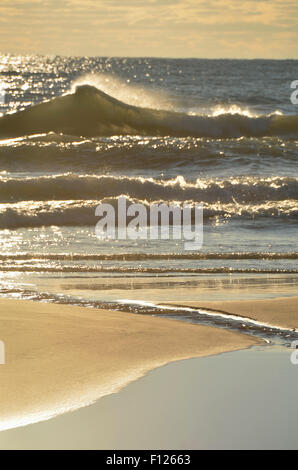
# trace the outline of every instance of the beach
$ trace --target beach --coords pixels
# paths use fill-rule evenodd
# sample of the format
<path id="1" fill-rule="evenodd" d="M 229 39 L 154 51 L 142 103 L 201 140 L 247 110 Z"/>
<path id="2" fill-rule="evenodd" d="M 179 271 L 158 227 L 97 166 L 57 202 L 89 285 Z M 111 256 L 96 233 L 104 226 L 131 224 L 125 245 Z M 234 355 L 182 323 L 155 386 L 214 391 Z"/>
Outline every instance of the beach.
<path id="1" fill-rule="evenodd" d="M 297 449 L 297 401 L 298 369 L 290 361 L 290 351 L 286 348 L 256 346 L 250 349 L 201 358 L 178 361 L 153 370 L 142 378 L 129 384 L 118 393 L 104 397 L 92 405 L 56 417 L 52 419 L 27 426 L 12 429 L 0 432 L 0 449 L 110 449 L 111 453 L 123 449 L 167 450 L 216 449 Z"/>
<path id="2" fill-rule="evenodd" d="M 150 370 L 170 362 L 188 358 L 204 356 L 244 348 L 261 343 L 258 339 L 247 336 L 203 326 L 182 324 L 171 320 L 133 315 L 120 312 L 49 304 L 35 302 L 7 300 L 1 299 L 0 303 L 1 319 L 1 340 L 5 343 L 6 353 L 6 364 L 0 367 L 1 387 L 0 413 L 2 430 L 39 421 L 91 403 L 103 396 L 118 391 L 129 382 L 142 376 Z"/>
<path id="3" fill-rule="evenodd" d="M 290 85 L 297 71 L 297 60 L 192 59 L 182 58 L 56 56 L 0 54 L 1 89 L 0 112 L 0 350 L 5 353 L 5 364 L 0 364 L 0 448 L 109 448 L 250 448 L 295 447 L 297 371 L 290 359 L 294 341 L 298 340 L 298 291 L 297 246 L 298 232 L 297 113 L 290 99 Z"/>

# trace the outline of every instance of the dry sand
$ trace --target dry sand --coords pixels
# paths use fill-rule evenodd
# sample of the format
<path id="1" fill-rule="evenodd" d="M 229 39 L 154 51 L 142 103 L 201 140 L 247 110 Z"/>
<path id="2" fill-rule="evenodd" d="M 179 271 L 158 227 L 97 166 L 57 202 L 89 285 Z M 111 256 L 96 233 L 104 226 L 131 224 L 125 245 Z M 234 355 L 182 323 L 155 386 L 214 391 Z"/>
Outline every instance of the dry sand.
<path id="1" fill-rule="evenodd" d="M 209 355 L 248 347 L 261 342 L 252 337 L 210 327 L 187 324 L 161 318 L 130 314 L 112 311 L 26 301 L 5 300 L 0 299 L 0 339 L 5 343 L 6 357 L 6 365 L 0 365 L 1 390 L 0 395 L 0 430 L 27 424 L 49 418 L 55 415 L 90 403 L 103 396 L 118 390 L 131 381 L 143 375 L 150 370 L 176 360 Z"/>
<path id="2" fill-rule="evenodd" d="M 279 327 L 293 329 L 298 327 L 298 297 L 284 297 L 280 298 L 252 300 L 230 301 L 193 301 L 183 302 L 183 306 L 213 310 L 245 317 Z M 177 302 L 170 302 L 167 304 L 177 305 Z"/>

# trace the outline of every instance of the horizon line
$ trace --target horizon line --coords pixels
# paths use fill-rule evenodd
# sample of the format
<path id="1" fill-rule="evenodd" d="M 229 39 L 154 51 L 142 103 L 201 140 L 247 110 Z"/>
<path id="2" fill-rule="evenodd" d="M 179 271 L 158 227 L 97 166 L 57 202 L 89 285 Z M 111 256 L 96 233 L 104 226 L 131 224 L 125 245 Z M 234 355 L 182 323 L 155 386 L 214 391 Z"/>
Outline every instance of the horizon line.
<path id="1" fill-rule="evenodd" d="M 57 54 L 34 53 L 26 53 L 8 52 L 4 52 L 0 51 L 0 56 L 20 56 L 27 57 L 34 56 L 56 58 L 54 57 L 81 58 L 99 58 L 108 59 L 112 58 L 119 59 L 153 59 L 176 60 L 236 60 L 251 61 L 255 60 L 266 61 L 297 61 L 298 57 L 294 58 L 286 57 L 288 58 L 257 58 L 259 57 L 252 58 L 230 57 L 182 57 L 160 56 L 154 56 L 146 55 L 142 56 L 138 55 L 82 55 L 71 55 L 63 54 L 55 53 Z"/>

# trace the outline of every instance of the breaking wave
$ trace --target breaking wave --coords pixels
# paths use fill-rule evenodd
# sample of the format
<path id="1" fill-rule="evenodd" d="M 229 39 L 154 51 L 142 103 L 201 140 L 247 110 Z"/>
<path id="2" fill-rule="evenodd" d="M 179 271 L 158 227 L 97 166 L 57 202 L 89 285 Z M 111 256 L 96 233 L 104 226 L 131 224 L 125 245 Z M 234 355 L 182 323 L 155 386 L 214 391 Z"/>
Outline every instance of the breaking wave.
<path id="1" fill-rule="evenodd" d="M 41 172 L 62 173 L 70 170 L 84 174 L 103 173 L 109 171 L 134 172 L 147 171 L 151 170 L 150 176 L 154 176 L 157 172 L 170 170 L 172 174 L 200 172 L 208 170 L 210 174 L 225 171 L 230 175 L 253 174 L 256 165 L 267 174 L 276 174 L 276 165 L 279 169 L 279 176 L 286 175 L 290 176 L 296 171 L 297 149 L 297 142 L 293 139 L 286 139 L 278 137 L 269 137 L 255 138 L 245 137 L 238 139 L 217 139 L 186 137 L 155 137 L 137 136 L 87 137 L 70 136 L 50 133 L 0 140 L 0 164 L 2 171 L 6 170 L 14 172 L 19 171 L 23 173 Z"/>
<path id="2" fill-rule="evenodd" d="M 11 204 L 11 203 L 0 204 L 0 229 L 14 229 L 22 227 L 63 226 L 95 226 L 99 218 L 95 216 L 95 210 L 99 203 L 109 203 L 115 208 L 115 212 L 117 217 L 117 211 L 118 197 L 99 200 L 53 201 L 25 201 Z M 261 203 L 223 203 L 219 202 L 203 204 L 204 210 L 204 219 L 207 220 L 214 217 L 222 217 L 223 219 L 234 218 L 239 218 L 254 219 L 262 217 L 273 218 L 279 218 L 285 220 L 291 220 L 296 224 L 298 216 L 298 202 L 294 199 L 280 201 L 265 201 Z M 150 211 L 150 205 L 147 201 L 136 199 L 128 198 L 128 206 L 132 203 L 142 203 L 147 209 L 148 218 Z M 158 204 L 169 202 L 162 200 L 151 201 Z M 184 201 L 192 205 L 193 201 Z"/>
<path id="3" fill-rule="evenodd" d="M 294 260 L 298 259 L 298 252 L 287 252 L 283 253 L 271 252 L 204 252 L 188 253 L 185 252 L 181 253 L 118 253 L 96 254 L 72 253 L 13 253 L 0 254 L 0 262 L 19 261 L 38 261 L 42 260 L 51 261 L 135 261 L 158 260 L 244 260 L 278 260 L 283 259 Z"/>
<path id="4" fill-rule="evenodd" d="M 13 202 L 30 200 L 38 201 L 47 200 L 102 199 L 108 197 L 114 197 L 125 194 L 129 197 L 141 200 L 186 201 L 192 201 L 212 203 L 247 203 L 267 201 L 279 201 L 291 199 L 298 199 L 298 178 L 292 177 L 233 177 L 224 179 L 208 178 L 199 178 L 194 182 L 188 182 L 181 176 L 168 180 L 140 177 L 92 175 L 78 175 L 67 173 L 62 175 L 19 178 L 0 177 L 0 202 Z"/>
<path id="5" fill-rule="evenodd" d="M 272 115 L 255 117 L 234 113 L 219 114 L 215 116 L 193 115 L 167 110 L 160 110 L 140 107 L 127 104 L 112 97 L 91 85 L 81 85 L 76 88 L 75 92 L 31 107 L 14 114 L 8 114 L 0 118 L 0 137 L 4 138 L 50 132 L 51 131 L 70 135 L 83 136 L 137 135 L 156 136 L 177 136 L 181 137 L 190 136 L 197 137 L 228 138 L 246 136 L 252 137 L 269 136 L 298 136 L 298 116 Z"/>

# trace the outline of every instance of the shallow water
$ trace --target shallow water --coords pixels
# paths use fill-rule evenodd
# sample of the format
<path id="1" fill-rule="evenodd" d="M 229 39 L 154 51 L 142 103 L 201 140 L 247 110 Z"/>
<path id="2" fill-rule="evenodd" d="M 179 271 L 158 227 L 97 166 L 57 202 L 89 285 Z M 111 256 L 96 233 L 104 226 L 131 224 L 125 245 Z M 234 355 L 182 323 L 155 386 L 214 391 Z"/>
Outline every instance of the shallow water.
<path id="1" fill-rule="evenodd" d="M 200 302 L 214 300 L 252 300 L 281 297 L 297 297 L 297 275 L 289 274 L 273 274 L 268 275 L 260 274 L 222 274 L 183 276 L 170 273 L 162 275 L 144 274 L 122 276 L 117 273 L 108 273 L 96 276 L 90 273 L 28 273 L 8 272 L 1 282 L 1 295 L 8 298 L 23 299 L 81 306 L 90 308 L 116 310 L 132 314 L 153 315 L 163 316 L 181 321 L 227 329 L 258 337 L 272 344 L 277 344 L 290 347 L 292 341 L 298 340 L 298 329 L 277 327 L 273 324 L 264 323 L 240 316 L 227 314 L 221 311 L 212 311 L 200 306 Z M 190 300 L 199 306 L 197 308 L 186 306 Z"/>
<path id="2" fill-rule="evenodd" d="M 188 449 L 297 449 L 297 405 L 298 369 L 290 361 L 291 351 L 280 348 L 257 348 L 204 358 L 177 362 L 153 371 L 143 378 L 129 385 L 119 393 L 103 398 L 89 407 L 57 417 L 49 421 L 1 432 L 0 437 L 0 448 L 7 449 Z"/>

